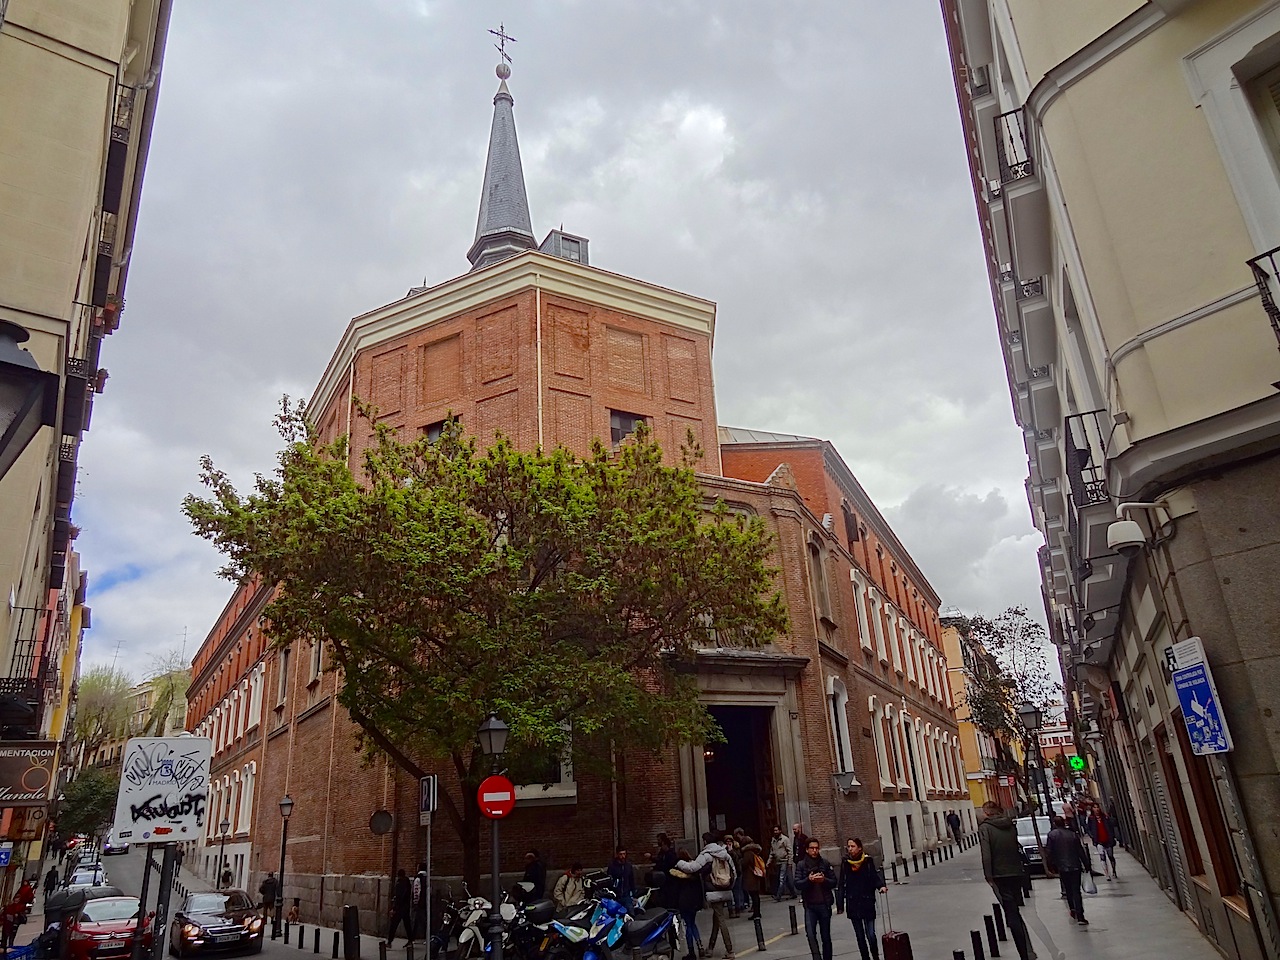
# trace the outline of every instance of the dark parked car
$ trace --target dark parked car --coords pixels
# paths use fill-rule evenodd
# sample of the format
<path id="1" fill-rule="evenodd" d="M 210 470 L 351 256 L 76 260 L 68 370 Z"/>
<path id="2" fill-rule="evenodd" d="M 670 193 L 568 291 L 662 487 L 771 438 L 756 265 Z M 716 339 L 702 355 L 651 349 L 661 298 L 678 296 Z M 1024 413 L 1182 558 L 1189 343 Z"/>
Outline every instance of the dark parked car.
<path id="1" fill-rule="evenodd" d="M 182 902 L 174 916 L 170 930 L 169 949 L 172 956 L 183 957 L 212 952 L 244 951 L 256 953 L 263 949 L 263 918 L 255 909 L 252 900 L 243 890 L 225 889 L 217 892 L 201 892 L 189 894 Z"/>
<path id="2" fill-rule="evenodd" d="M 1046 874 L 1042 849 L 1036 840 L 1036 830 L 1038 826 L 1041 844 L 1046 839 L 1052 826 L 1049 817 L 1040 816 L 1035 819 L 1034 825 L 1031 817 L 1019 818 L 1016 822 L 1018 840 L 1023 852 L 1023 858 L 1029 873 L 1032 877 Z"/>

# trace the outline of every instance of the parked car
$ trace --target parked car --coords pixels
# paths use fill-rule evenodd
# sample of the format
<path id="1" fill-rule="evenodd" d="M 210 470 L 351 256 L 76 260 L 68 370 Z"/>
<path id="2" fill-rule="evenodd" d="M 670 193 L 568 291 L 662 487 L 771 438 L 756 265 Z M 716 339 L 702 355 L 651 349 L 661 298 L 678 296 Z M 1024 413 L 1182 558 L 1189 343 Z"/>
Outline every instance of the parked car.
<path id="1" fill-rule="evenodd" d="M 1019 818 L 1016 822 L 1016 829 L 1024 860 L 1031 876 L 1046 875 L 1043 853 L 1040 845 L 1045 841 L 1051 828 L 1051 819 L 1046 816 L 1035 817 L 1034 826 L 1031 817 Z M 1037 843 L 1035 828 L 1039 829 L 1040 843 Z"/>
<path id="2" fill-rule="evenodd" d="M 245 890 L 225 889 L 217 892 L 201 892 L 189 894 L 174 914 L 169 937 L 170 954 L 177 957 L 186 957 L 202 953 L 242 951 L 257 953 L 263 950 L 264 921 Z"/>
<path id="3" fill-rule="evenodd" d="M 107 836 L 103 843 L 102 854 L 104 856 L 115 854 L 127 854 L 130 849 L 130 844 L 126 841 L 117 840 L 115 831 L 111 831 Z"/>
<path id="4" fill-rule="evenodd" d="M 103 866 L 99 863 L 76 867 L 66 882 L 67 886 L 99 886 L 107 884 L 107 875 Z"/>
<path id="5" fill-rule="evenodd" d="M 87 898 L 66 927 L 66 952 L 62 955 L 71 960 L 106 960 L 113 957 L 125 958 L 131 956 L 140 910 L 140 901 L 135 897 Z M 151 913 L 143 919 L 143 950 L 150 950 L 152 942 Z"/>

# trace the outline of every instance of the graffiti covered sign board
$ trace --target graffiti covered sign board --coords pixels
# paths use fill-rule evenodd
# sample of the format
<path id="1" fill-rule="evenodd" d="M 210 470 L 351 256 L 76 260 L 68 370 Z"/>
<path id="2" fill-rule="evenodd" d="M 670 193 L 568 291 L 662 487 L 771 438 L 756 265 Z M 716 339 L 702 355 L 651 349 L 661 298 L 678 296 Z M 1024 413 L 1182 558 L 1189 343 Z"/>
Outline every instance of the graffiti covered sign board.
<path id="1" fill-rule="evenodd" d="M 0 808 L 9 807 L 42 806 L 47 803 L 58 744 L 54 741 L 1 741 L 0 746 Z"/>
<path id="2" fill-rule="evenodd" d="M 206 818 L 211 752 L 211 739 L 189 736 L 134 738 L 128 741 L 124 753 L 114 823 L 116 839 L 138 843 L 160 843 L 195 840 L 202 836 Z"/>

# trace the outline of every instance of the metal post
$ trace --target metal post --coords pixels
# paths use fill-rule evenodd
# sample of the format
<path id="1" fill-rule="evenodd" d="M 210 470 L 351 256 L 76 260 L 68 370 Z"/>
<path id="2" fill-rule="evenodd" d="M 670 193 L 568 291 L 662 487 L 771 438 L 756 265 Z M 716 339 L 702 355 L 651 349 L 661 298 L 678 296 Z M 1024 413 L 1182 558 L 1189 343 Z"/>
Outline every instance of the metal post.
<path id="1" fill-rule="evenodd" d="M 154 865 L 154 847 L 151 843 L 146 845 L 147 852 L 144 864 L 140 898 L 140 906 L 137 923 L 135 930 L 131 956 L 133 960 L 141 960 L 143 953 L 143 927 L 145 918 L 151 871 Z"/>
<path id="2" fill-rule="evenodd" d="M 797 917 L 795 905 L 793 904 L 788 906 L 789 913 L 790 931 L 792 935 L 798 935 L 798 930 Z"/>
<path id="3" fill-rule="evenodd" d="M 432 869 L 432 830 L 434 815 L 434 811 L 428 811 L 426 849 L 426 875 L 424 895 L 426 899 L 425 914 L 425 960 L 431 960 L 432 925 L 431 921 L 432 901 L 431 883 Z"/>
<path id="4" fill-rule="evenodd" d="M 502 941 L 503 925 L 501 914 L 501 889 L 499 835 L 499 820 L 495 817 L 491 821 L 491 846 L 492 892 L 490 922 L 490 953 L 492 960 L 503 960 L 503 945 Z"/>
<path id="5" fill-rule="evenodd" d="M 981 935 L 978 930 L 970 931 L 971 943 L 973 951 L 974 960 L 986 960 Z"/>
<path id="6" fill-rule="evenodd" d="M 387 941 L 379 939 L 378 946 L 379 960 L 387 960 Z"/>
<path id="7" fill-rule="evenodd" d="M 1004 922 L 1003 909 L 999 903 L 993 903 L 993 916 L 998 935 L 998 938 L 1001 942 L 1007 940 L 1006 928 Z"/>
<path id="8" fill-rule="evenodd" d="M 291 930 L 291 926 L 288 920 L 285 920 L 283 928 L 284 933 L 283 934 L 285 946 L 289 944 L 291 935 L 290 930 Z"/>
<path id="9" fill-rule="evenodd" d="M 896 860 L 891 863 L 891 868 L 892 880 L 895 884 L 899 883 L 898 873 L 897 866 L 897 862 Z"/>
<path id="10" fill-rule="evenodd" d="M 314 941 L 313 954 L 320 954 L 320 940 L 321 932 L 318 925 L 314 932 Z"/>
<path id="11" fill-rule="evenodd" d="M 965 960 L 965 954 L 963 950 L 953 950 L 953 960 Z"/>
<path id="12" fill-rule="evenodd" d="M 340 938 L 340 934 L 338 931 L 334 931 L 332 937 L 332 949 L 331 960 L 337 960 L 339 952 Z"/>
<path id="13" fill-rule="evenodd" d="M 272 929 L 272 939 L 277 939 L 280 933 L 283 911 L 286 848 L 287 844 L 289 817 L 282 817 L 282 834 L 276 892 L 275 907 Z"/>
<path id="14" fill-rule="evenodd" d="M 299 950 L 305 949 L 305 927 L 300 924 L 298 928 L 298 933 L 297 946 Z"/>
<path id="15" fill-rule="evenodd" d="M 757 949 L 762 952 L 766 951 L 766 946 L 762 926 L 762 918 L 756 917 L 753 921 L 757 944 Z"/>
<path id="16" fill-rule="evenodd" d="M 176 843 L 164 844 L 164 854 L 153 922 L 153 933 L 152 956 L 158 958 L 164 956 L 165 946 L 164 942 L 168 924 L 168 911 L 177 866 L 182 858 Z"/>

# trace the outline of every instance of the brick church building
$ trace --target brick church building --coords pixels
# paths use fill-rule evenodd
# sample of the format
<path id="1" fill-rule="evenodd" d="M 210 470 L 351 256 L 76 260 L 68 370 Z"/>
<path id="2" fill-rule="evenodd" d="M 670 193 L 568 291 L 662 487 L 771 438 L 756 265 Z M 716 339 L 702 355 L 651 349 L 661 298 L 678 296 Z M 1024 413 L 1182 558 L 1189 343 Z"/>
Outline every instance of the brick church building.
<path id="1" fill-rule="evenodd" d="M 717 421 L 711 355 L 717 308 L 709 301 L 590 265 L 587 239 L 554 229 L 538 244 L 530 219 L 505 65 L 500 67 L 478 222 L 467 273 L 361 315 L 349 323 L 312 397 L 310 411 L 326 440 L 352 432 L 352 464 L 372 437 L 352 409 L 356 397 L 376 404 L 382 419 L 406 434 L 437 431 L 449 414 L 484 443 L 499 430 L 523 448 L 562 446 L 585 456 L 595 436 L 618 443 L 643 420 L 673 457 L 691 429 L 705 450 L 700 479 L 707 496 L 764 518 L 774 538 L 778 584 L 790 613 L 790 631 L 762 649 L 708 646 L 696 658 L 703 700 L 727 736 L 724 744 L 677 746 L 657 755 L 619 750 L 613 776 L 593 776 L 553 762 L 544 783 L 519 784 L 516 810 L 503 824 L 504 870 L 520 871 L 524 850 L 537 846 L 553 874 L 575 860 L 603 866 L 619 842 L 641 863 L 661 830 L 695 848 L 703 830 L 743 827 L 756 838 L 799 821 L 829 849 L 856 834 L 891 861 L 924 851 L 944 837 L 946 810 L 971 818 L 938 621 L 939 599 L 831 443 L 817 439 L 723 427 Z M 279 867 L 282 830 L 280 798 L 293 799 L 285 858 L 285 897 L 299 897 L 302 920 L 336 924 L 344 902 L 385 914 L 388 877 L 402 866 L 411 872 L 426 851 L 415 780 L 386 760 L 362 763 L 352 722 L 335 701 L 340 676 L 327 669 L 324 647 L 305 643 L 269 650 L 259 622 L 271 588 L 252 581 L 239 586 L 194 659 L 187 728 L 215 741 L 209 835 L 187 861 L 212 880 L 222 855 L 236 885 L 255 891 L 263 874 Z M 437 876 L 457 875 L 462 857 L 446 820 L 436 819 L 432 859 Z M 375 836 L 369 818 L 380 809 L 393 814 L 393 830 Z"/>

